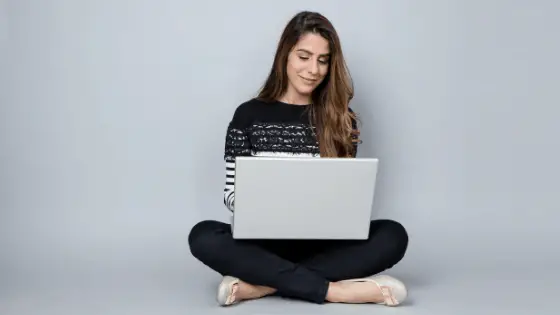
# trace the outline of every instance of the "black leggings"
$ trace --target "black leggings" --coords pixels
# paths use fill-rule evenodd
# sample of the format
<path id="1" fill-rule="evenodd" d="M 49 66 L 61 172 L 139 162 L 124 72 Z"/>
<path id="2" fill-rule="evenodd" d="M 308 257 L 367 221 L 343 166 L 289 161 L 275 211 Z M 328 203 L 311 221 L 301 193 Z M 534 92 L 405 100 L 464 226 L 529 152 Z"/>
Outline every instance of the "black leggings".
<path id="1" fill-rule="evenodd" d="M 236 277 L 250 284 L 270 287 L 277 290 L 276 295 L 304 300 L 320 304 L 325 302 L 329 282 L 355 278 L 360 278 L 373 275 L 392 267 L 404 257 L 408 244 L 408 235 L 405 229 L 400 223 L 390 220 L 376 220 L 372 221 L 368 240 L 233 240 L 230 224 L 208 220 L 195 225 L 188 236 L 191 253 L 204 264 L 220 274 Z"/>

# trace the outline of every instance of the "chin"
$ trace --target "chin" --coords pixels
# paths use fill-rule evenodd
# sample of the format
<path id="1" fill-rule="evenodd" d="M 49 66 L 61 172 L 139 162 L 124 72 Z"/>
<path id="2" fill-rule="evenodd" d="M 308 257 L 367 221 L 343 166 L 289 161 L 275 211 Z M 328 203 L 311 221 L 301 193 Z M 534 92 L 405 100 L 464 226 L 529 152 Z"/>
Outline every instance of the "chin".
<path id="1" fill-rule="evenodd" d="M 308 96 L 312 94 L 312 93 L 315 88 L 314 86 L 301 86 L 297 88 L 297 90 L 299 94 Z"/>

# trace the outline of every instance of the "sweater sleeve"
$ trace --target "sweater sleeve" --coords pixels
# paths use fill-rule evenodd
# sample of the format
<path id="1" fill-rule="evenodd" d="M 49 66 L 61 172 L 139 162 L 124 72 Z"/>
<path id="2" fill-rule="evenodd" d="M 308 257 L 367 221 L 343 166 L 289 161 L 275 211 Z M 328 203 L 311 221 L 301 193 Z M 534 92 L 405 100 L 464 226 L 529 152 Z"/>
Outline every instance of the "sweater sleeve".
<path id="1" fill-rule="evenodd" d="M 235 180 L 235 160 L 237 156 L 251 156 L 250 143 L 245 124 L 243 123 L 244 119 L 238 107 L 235 113 L 227 128 L 226 134 L 224 156 L 226 175 L 224 193 L 224 204 L 230 211 L 234 212 L 235 192 L 234 194 Z"/>

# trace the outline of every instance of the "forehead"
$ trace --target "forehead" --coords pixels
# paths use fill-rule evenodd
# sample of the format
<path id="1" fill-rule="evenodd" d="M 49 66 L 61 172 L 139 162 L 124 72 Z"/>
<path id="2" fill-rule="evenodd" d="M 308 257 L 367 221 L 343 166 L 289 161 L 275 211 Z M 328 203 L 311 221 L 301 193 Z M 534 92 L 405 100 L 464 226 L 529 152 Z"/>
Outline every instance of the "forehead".
<path id="1" fill-rule="evenodd" d="M 295 51 L 302 49 L 310 52 L 313 54 L 322 55 L 330 53 L 329 44 L 327 40 L 318 34 L 308 33 L 300 37 L 294 48 Z"/>

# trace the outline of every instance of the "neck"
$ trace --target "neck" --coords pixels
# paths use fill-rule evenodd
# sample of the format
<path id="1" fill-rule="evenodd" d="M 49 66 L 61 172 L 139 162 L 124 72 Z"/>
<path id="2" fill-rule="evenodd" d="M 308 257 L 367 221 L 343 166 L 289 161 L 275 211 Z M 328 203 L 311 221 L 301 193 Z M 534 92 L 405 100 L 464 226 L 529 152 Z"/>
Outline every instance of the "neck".
<path id="1" fill-rule="evenodd" d="M 307 105 L 312 103 L 310 95 L 303 95 L 289 89 L 279 100 L 282 102 L 297 105 Z"/>

